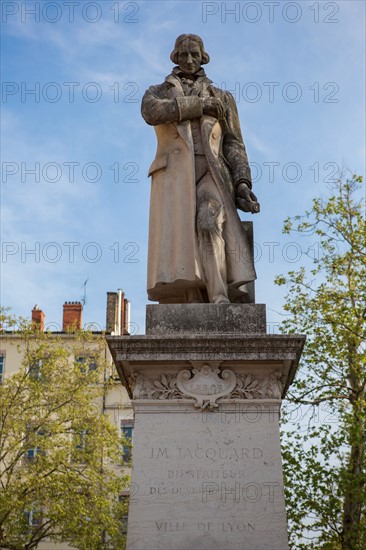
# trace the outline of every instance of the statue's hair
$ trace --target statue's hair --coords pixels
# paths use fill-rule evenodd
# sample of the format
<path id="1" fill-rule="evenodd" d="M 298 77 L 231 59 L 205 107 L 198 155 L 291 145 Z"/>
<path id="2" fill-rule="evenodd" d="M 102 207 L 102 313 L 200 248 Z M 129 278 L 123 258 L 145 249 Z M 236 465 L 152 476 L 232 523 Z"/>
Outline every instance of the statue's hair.
<path id="1" fill-rule="evenodd" d="M 188 40 L 196 42 L 199 46 L 201 51 L 202 57 L 202 65 L 207 64 L 210 60 L 209 54 L 205 51 L 203 42 L 201 38 L 197 35 L 193 34 L 182 34 L 177 37 L 175 43 L 174 48 L 170 56 L 170 58 L 174 64 L 178 64 L 178 54 L 180 45 L 185 41 Z"/>

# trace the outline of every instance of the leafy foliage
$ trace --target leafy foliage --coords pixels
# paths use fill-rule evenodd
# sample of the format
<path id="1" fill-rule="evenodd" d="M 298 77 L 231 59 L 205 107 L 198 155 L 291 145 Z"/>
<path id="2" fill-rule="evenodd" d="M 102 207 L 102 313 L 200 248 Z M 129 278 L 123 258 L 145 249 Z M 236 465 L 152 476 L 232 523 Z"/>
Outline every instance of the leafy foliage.
<path id="1" fill-rule="evenodd" d="M 320 255 L 312 258 L 310 269 L 305 267 L 276 278 L 277 285 L 287 285 L 288 291 L 284 308 L 289 315 L 282 325 L 283 333 L 306 333 L 307 340 L 299 373 L 288 395 L 289 399 L 284 417 L 283 453 L 292 549 L 360 550 L 366 548 L 366 491 L 365 452 L 366 403 L 365 394 L 366 379 L 364 345 L 365 341 L 366 289 L 365 225 L 361 195 L 362 177 L 353 176 L 345 181 L 339 180 L 327 200 L 313 199 L 312 209 L 305 214 L 285 221 L 284 233 L 297 232 L 302 236 L 316 237 L 320 245 Z M 292 430 L 285 426 L 292 420 Z"/>
<path id="2" fill-rule="evenodd" d="M 64 338 L 37 331 L 26 323 L 15 319 L 5 312 L 2 316 L 3 337 L 17 343 L 19 352 L 23 357 L 22 366 L 16 373 L 8 377 L 0 387 L 1 414 L 0 423 L 0 547 L 10 549 L 33 549 L 45 538 L 55 541 L 67 541 L 74 547 L 81 549 L 124 548 L 124 537 L 120 531 L 121 518 L 127 512 L 117 498 L 126 486 L 127 478 L 121 470 L 121 439 L 116 428 L 103 412 L 103 397 L 109 389 L 104 374 L 104 343 L 102 337 L 82 332 Z M 76 358 L 91 353 L 97 364 L 97 369 L 81 368 Z M 12 334 L 7 336 L 4 329 L 12 330 Z"/>

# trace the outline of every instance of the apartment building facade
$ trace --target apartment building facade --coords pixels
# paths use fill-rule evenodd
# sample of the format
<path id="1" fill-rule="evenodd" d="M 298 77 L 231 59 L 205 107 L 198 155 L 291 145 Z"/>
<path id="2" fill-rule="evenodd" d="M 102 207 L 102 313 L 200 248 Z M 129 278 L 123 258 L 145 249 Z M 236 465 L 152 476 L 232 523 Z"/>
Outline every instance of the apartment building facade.
<path id="1" fill-rule="evenodd" d="M 106 331 L 91 331 L 88 338 L 83 344 L 82 352 L 78 344 L 77 331 L 83 328 L 82 320 L 83 306 L 81 302 L 64 302 L 63 309 L 61 330 L 47 331 L 47 337 L 56 340 L 69 355 L 71 360 L 80 363 L 80 368 L 93 370 L 99 368 L 96 354 L 103 354 L 102 368 L 98 375 L 101 385 L 108 387 L 108 391 L 103 391 L 97 405 L 100 409 L 118 429 L 121 435 L 132 442 L 134 421 L 131 402 L 126 390 L 119 381 L 109 350 L 104 338 L 105 334 L 128 335 L 130 305 L 123 292 L 107 292 L 106 323 Z M 23 361 L 25 352 L 24 343 L 20 334 L 15 331 L 0 331 L 0 379 L 1 383 L 19 371 Z M 31 318 L 33 326 L 42 332 L 47 329 L 46 316 L 43 310 L 36 305 L 31 312 Z M 68 544 L 55 543 L 45 540 L 38 545 L 39 550 L 62 550 L 70 548 Z M 125 475 L 129 473 L 130 446 L 122 444 L 121 455 L 124 465 L 121 475 Z M 28 514 L 29 528 L 34 530 L 37 526 L 38 517 L 36 509 Z M 25 450 L 24 460 L 33 461 L 36 451 L 33 447 Z M 128 486 L 120 496 L 121 500 L 128 499 Z M 125 529 L 127 524 L 125 519 L 120 529 Z"/>

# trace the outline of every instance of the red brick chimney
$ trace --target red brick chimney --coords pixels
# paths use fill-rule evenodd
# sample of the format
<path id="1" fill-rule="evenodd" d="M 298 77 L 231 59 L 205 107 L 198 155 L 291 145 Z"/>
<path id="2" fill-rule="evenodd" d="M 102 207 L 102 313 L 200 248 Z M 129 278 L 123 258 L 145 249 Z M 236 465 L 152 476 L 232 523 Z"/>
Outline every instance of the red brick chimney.
<path id="1" fill-rule="evenodd" d="M 63 306 L 63 333 L 72 330 L 77 330 L 81 329 L 82 323 L 82 304 L 79 302 L 66 302 Z"/>
<path id="2" fill-rule="evenodd" d="M 44 331 L 44 323 L 45 315 L 43 311 L 39 309 L 37 305 L 35 305 L 32 311 L 32 323 L 34 327 L 34 328 L 38 328 L 40 331 Z"/>

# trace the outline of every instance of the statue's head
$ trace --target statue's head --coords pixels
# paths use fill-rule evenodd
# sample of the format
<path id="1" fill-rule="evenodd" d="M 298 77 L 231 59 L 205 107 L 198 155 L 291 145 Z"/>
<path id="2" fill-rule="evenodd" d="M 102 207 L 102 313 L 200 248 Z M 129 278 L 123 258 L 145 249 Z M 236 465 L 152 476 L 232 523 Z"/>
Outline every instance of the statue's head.
<path id="1" fill-rule="evenodd" d="M 171 54 L 170 58 L 185 74 L 195 74 L 203 64 L 207 64 L 210 60 L 209 56 L 205 50 L 202 39 L 198 35 L 192 34 L 182 34 L 176 39 L 174 49 Z"/>

